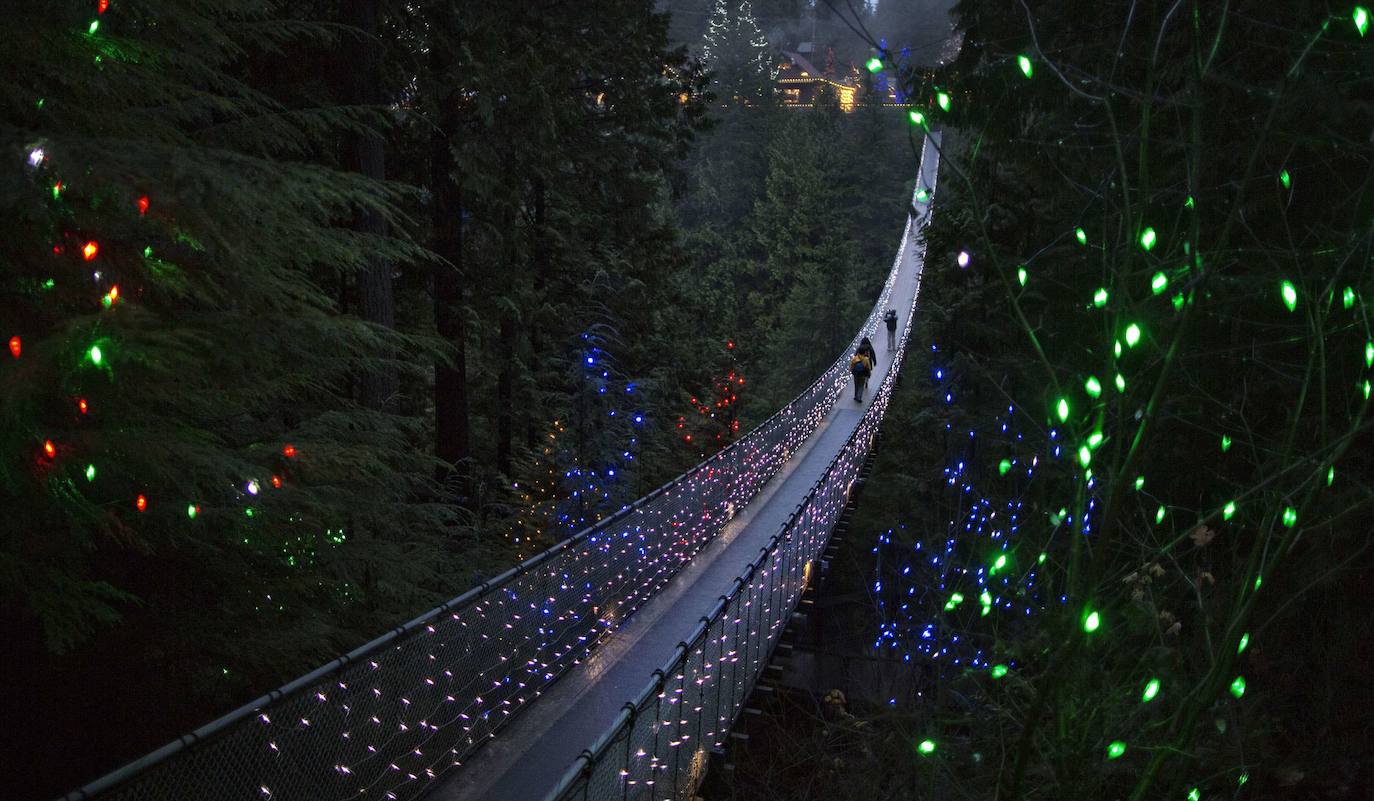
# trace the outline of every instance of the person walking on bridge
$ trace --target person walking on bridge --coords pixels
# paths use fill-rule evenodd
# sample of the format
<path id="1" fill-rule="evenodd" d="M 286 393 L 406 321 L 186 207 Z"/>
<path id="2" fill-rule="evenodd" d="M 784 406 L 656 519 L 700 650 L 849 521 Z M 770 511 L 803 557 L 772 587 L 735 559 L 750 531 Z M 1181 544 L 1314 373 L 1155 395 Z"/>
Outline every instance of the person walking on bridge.
<path id="1" fill-rule="evenodd" d="M 862 402 L 868 378 L 872 375 L 876 361 L 876 354 L 868 338 L 864 337 L 851 360 L 850 367 L 854 380 L 855 394 L 854 398 L 856 402 Z"/>
<path id="2" fill-rule="evenodd" d="M 896 344 L 897 312 L 893 309 L 888 309 L 885 313 L 883 319 L 887 332 L 887 349 L 890 353 L 895 350 Z"/>

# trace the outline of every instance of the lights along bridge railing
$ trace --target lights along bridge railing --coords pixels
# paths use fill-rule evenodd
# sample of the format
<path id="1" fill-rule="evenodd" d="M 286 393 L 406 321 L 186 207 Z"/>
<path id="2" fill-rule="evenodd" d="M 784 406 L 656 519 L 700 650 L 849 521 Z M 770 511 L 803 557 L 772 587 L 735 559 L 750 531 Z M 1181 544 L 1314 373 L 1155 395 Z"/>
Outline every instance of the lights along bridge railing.
<path id="1" fill-rule="evenodd" d="M 743 438 L 616 514 L 357 649 L 126 766 L 64 796 L 63 801 L 83 799 L 258 799 L 262 801 L 329 801 L 367 797 L 397 801 L 419 796 L 436 777 L 458 766 L 668 582 L 770 480 L 827 415 L 848 382 L 847 355 L 858 345 L 856 339 L 815 383 Z M 873 330 L 889 298 L 904 253 L 899 253 L 879 300 L 860 332 Z M 911 239 L 909 221 L 902 247 Z"/>
<path id="2" fill-rule="evenodd" d="M 917 292 L 912 299 L 892 365 L 852 434 L 821 476 L 759 556 L 742 571 L 729 591 L 678 647 L 676 653 L 649 681 L 636 699 L 627 702 L 612 727 L 581 755 L 546 801 L 641 801 L 683 798 L 697 787 L 704 774 L 709 751 L 721 747 L 772 652 L 847 501 L 852 485 L 869 453 L 898 376 L 911 327 Z M 923 157 L 923 179 L 933 193 L 937 158 L 928 142 Z M 897 275 L 904 253 L 899 252 L 892 276 Z M 909 220 L 904 244 L 917 221 Z M 918 261 L 916 277 L 918 289 L 922 266 Z M 874 313 L 887 307 L 881 301 Z"/>

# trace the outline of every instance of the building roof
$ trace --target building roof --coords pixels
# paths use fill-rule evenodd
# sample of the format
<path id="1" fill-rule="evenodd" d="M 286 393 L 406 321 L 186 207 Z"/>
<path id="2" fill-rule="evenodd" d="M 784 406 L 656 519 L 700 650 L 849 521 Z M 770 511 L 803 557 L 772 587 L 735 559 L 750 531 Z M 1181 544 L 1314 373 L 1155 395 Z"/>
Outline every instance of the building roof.
<path id="1" fill-rule="evenodd" d="M 848 76 L 838 81 L 833 78 L 827 77 L 822 70 L 816 68 L 807 58 L 796 52 L 783 50 L 782 53 L 802 74 L 796 77 L 821 80 L 837 85 L 853 86 L 852 82 Z M 796 80 L 793 76 L 787 76 L 785 68 L 778 78 Z"/>

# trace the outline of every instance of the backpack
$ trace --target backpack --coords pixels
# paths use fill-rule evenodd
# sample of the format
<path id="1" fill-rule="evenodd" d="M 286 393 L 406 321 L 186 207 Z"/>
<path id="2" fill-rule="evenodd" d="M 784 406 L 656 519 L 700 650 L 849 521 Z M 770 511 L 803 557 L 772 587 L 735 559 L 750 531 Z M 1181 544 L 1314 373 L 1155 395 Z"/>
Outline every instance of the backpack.
<path id="1" fill-rule="evenodd" d="M 866 376 L 872 371 L 868 360 L 865 356 L 856 354 L 852 359 L 850 365 L 851 373 L 856 376 Z"/>

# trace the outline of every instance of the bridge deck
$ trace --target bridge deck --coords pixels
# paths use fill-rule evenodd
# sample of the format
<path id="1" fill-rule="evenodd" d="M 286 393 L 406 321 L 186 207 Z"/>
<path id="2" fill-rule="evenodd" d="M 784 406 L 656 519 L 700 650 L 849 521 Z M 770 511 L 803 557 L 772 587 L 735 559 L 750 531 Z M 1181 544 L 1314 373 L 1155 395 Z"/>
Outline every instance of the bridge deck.
<path id="1" fill-rule="evenodd" d="M 652 673 L 673 657 L 676 646 L 730 589 L 743 567 L 756 557 L 827 468 L 859 422 L 863 405 L 855 402 L 847 389 L 823 422 L 762 492 L 664 588 L 580 665 L 573 669 L 459 770 L 427 795 L 427 801 L 538 801 L 550 793 L 580 753 L 611 727 L 624 704 L 635 698 L 652 678 Z M 907 247 L 889 306 L 902 313 L 912 305 L 920 259 L 917 247 Z M 886 349 L 886 330 L 868 332 L 879 355 L 866 403 L 892 364 Z M 922 185 L 932 188 L 935 175 L 921 175 Z"/>

